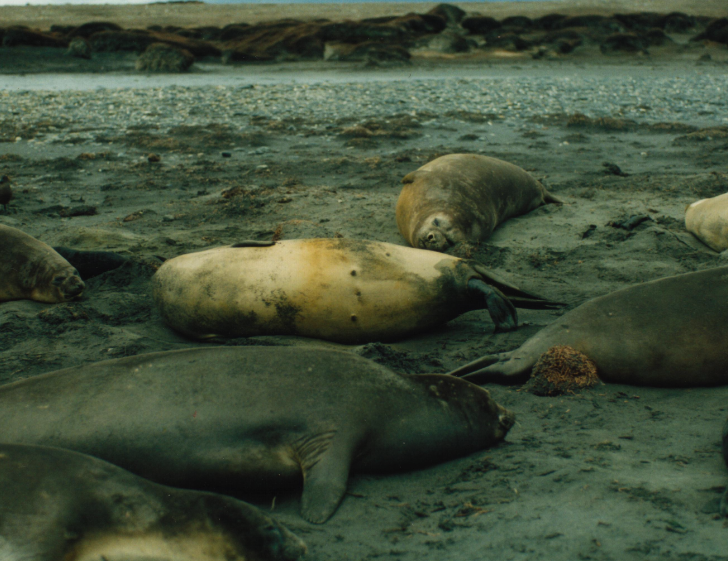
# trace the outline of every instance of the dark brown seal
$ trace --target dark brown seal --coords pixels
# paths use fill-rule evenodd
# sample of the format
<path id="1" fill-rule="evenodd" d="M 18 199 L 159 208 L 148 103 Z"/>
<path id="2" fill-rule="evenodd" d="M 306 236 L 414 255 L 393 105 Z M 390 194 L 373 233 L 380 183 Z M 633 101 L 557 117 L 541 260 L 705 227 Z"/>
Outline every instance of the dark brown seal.
<path id="1" fill-rule="evenodd" d="M 295 335 L 325 339 L 349 344 L 398 339 L 440 325 L 470 310 L 488 308 L 497 330 L 506 331 L 517 328 L 516 308 L 547 308 L 558 305 L 528 293 L 501 279 L 478 263 L 432 252 L 387 243 L 342 239 L 304 239 L 279 241 L 265 247 L 243 243 L 180 256 L 165 262 L 153 277 L 154 299 L 166 323 L 187 336 L 202 339 L 214 336 L 235 337 L 259 335 Z"/>
<path id="2" fill-rule="evenodd" d="M 399 375 L 374 362 L 346 352 L 285 347 L 217 347 L 146 354 L 66 369 L 0 387 L 0 442 L 52 445 L 94 455 L 156 482 L 181 487 L 212 489 L 235 495 L 248 491 L 277 490 L 303 483 L 302 514 L 308 521 L 322 523 L 330 517 L 345 494 L 350 469 L 373 472 L 413 469 L 467 455 L 493 445 L 503 439 L 514 422 L 514 415 L 493 401 L 487 391 L 467 381 L 443 375 Z"/>
<path id="3" fill-rule="evenodd" d="M 48 245 L 17 229 L 0 224 L 0 302 L 21 299 L 28 299 L 48 303 L 55 303 L 67 301 L 80 297 L 85 287 L 76 269 Z"/>
<path id="4" fill-rule="evenodd" d="M 96 458 L 61 448 L 0 444 L 0 487 L 2 491 L 2 510 L 0 516 L 0 555 L 4 560 L 71 561 L 138 558 L 174 561 L 294 561 L 306 552 L 302 541 L 284 527 L 252 506 L 233 498 L 210 493 L 177 489 L 153 483 Z"/>
<path id="5" fill-rule="evenodd" d="M 0 179 L 0 205 L 2 205 L 6 213 L 8 210 L 8 205 L 10 201 L 13 197 L 13 193 L 10 180 L 7 175 L 3 175 Z"/>
<path id="6" fill-rule="evenodd" d="M 449 247 L 462 242 L 477 242 L 487 239 L 498 225 L 511 217 L 521 215 L 547 203 L 562 203 L 524 170 L 505 161 L 474 154 L 452 154 L 435 159 L 402 179 L 404 185 L 396 207 L 397 224 L 403 237 L 413 247 L 443 252 Z"/>
<path id="7" fill-rule="evenodd" d="M 661 387 L 711 386 L 728 384 L 728 328 L 728 266 L 669 277 L 629 287 L 589 301 L 572 310 L 539 332 L 514 351 L 484 357 L 451 373 L 481 383 L 527 377 L 540 355 L 555 345 L 567 345 L 584 354 L 595 363 L 598 376 L 605 382 Z"/>
<path id="8" fill-rule="evenodd" d="M 722 436 L 722 450 L 724 461 L 728 467 L 728 419 L 723 427 Z M 728 518 L 728 487 L 721 501 L 720 508 L 721 515 Z"/>

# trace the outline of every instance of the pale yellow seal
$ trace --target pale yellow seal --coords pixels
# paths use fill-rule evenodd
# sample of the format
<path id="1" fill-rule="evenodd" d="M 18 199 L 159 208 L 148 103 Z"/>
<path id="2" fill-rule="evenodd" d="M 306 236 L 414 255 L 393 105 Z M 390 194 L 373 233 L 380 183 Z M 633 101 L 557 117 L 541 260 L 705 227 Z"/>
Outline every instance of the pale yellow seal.
<path id="1" fill-rule="evenodd" d="M 721 252 L 728 249 L 728 193 L 711 198 L 700 200 L 689 205 L 686 210 L 685 221 L 687 230 L 708 246 L 716 251 Z"/>
<path id="2" fill-rule="evenodd" d="M 547 308 L 555 304 L 524 292 L 499 278 L 476 262 L 434 252 L 385 243 L 342 239 L 303 239 L 280 241 L 266 247 L 250 246 L 246 243 L 184 255 L 165 261 L 153 278 L 153 295 L 163 318 L 168 325 L 185 335 L 196 338 L 266 335 L 300 335 L 350 344 L 397 339 L 446 322 L 470 310 L 487 308 L 498 330 L 516 329 L 517 319 L 514 307 Z"/>

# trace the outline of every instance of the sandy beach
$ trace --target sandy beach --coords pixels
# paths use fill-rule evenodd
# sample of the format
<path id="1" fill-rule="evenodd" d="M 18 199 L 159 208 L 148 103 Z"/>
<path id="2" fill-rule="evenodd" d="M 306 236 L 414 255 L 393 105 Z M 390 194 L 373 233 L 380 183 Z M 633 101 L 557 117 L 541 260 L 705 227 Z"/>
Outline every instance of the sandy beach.
<path id="1" fill-rule="evenodd" d="M 11 177 L 15 196 L 0 220 L 54 246 L 114 251 L 131 258 L 127 265 L 89 280 L 82 300 L 56 306 L 21 300 L 0 304 L 0 384 L 94 361 L 209 344 L 321 346 L 346 349 L 403 373 L 447 372 L 482 355 L 512 349 L 583 301 L 639 282 L 728 264 L 684 229 L 684 211 L 690 202 L 728 192 L 728 45 L 690 41 L 686 33 L 665 47 L 603 56 L 596 44 L 563 56 L 538 58 L 533 51 L 495 54 L 473 49 L 471 56 L 415 55 L 407 65 L 365 65 L 359 62 L 291 61 L 252 65 L 225 65 L 213 58 L 199 59 L 187 74 L 152 74 L 135 71 L 136 53 L 98 53 L 85 62 L 48 47 L 0 47 L 0 174 Z M 537 397 L 517 386 L 488 386 L 495 400 L 517 413 L 517 422 L 504 443 L 482 453 L 411 473 L 353 476 L 341 507 L 326 525 L 310 525 L 298 517 L 298 495 L 254 499 L 308 542 L 310 561 L 397 559 L 402 561 L 483 559 L 568 561 L 579 560 L 727 561 L 727 525 L 718 512 L 728 477 L 720 451 L 720 431 L 728 413 L 728 388 L 662 389 L 602 384 L 578 394 L 555 398 Z M 527 290 L 569 305 L 562 311 L 519 311 L 520 329 L 496 335 L 487 311 L 470 312 L 436 330 L 398 342 L 347 346 L 292 337 L 256 337 L 200 343 L 182 338 L 163 324 L 151 298 L 150 279 L 164 258 L 246 240 L 342 237 L 403 244 L 393 213 L 404 175 L 439 156 L 462 151 L 497 157 L 523 167 L 567 204 L 547 205 L 500 225 L 490 239 L 469 250 L 469 256 Z M 281 18 L 279 6 L 150 5 L 141 7 L 95 6 L 1 7 L 0 22 L 42 28 L 103 20 L 129 27 L 215 25 L 237 21 L 252 23 Z M 515 15 L 613 13 L 622 10 L 679 11 L 713 17 L 728 15 L 722 2 L 581 2 L 459 4 L 463 9 L 502 18 Z M 296 5 L 286 17 L 343 19 L 427 12 L 435 3 L 351 5 Z M 634 216 L 646 218 L 631 228 L 623 223 Z"/>

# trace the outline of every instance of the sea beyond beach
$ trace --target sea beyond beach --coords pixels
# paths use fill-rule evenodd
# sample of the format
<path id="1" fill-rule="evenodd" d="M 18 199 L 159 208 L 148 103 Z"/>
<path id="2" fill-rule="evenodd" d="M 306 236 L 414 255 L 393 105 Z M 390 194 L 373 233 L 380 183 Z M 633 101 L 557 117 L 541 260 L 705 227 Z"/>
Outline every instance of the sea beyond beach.
<path id="1" fill-rule="evenodd" d="M 0 304 L 0 384 L 99 360 L 210 344 L 312 346 L 346 349 L 402 373 L 444 373 L 486 354 L 511 350 L 582 302 L 637 283 L 728 264 L 725 258 L 685 231 L 684 212 L 689 203 L 728 192 L 728 28 L 715 23 L 728 15 L 725 1 L 578 1 L 455 3 L 466 15 L 458 21 L 428 17 L 437 3 L 303 4 L 197 4 L 0 6 L 0 25 L 7 40 L 0 49 L 0 176 L 9 175 L 15 196 L 0 220 L 54 246 L 117 252 L 129 258 L 127 265 L 89 280 L 82 300 L 55 306 L 18 300 Z M 250 498 L 308 542 L 310 561 L 379 560 L 726 561 L 728 528 L 718 509 L 728 478 L 720 447 L 721 429 L 728 415 L 728 388 L 661 389 L 606 384 L 562 397 L 537 397 L 519 386 L 490 385 L 492 397 L 516 413 L 517 422 L 501 445 L 471 456 L 412 472 L 387 475 L 354 474 L 339 511 L 324 525 L 310 525 L 300 518 L 298 494 Z M 500 225 L 489 240 L 454 252 L 478 261 L 524 289 L 567 305 L 563 311 L 519 310 L 520 329 L 495 335 L 488 311 L 472 311 L 435 330 L 400 341 L 348 346 L 292 337 L 271 336 L 200 343 L 183 338 L 164 326 L 152 300 L 150 278 L 165 258 L 246 240 L 342 237 L 404 244 L 393 214 L 404 176 L 440 155 L 462 152 L 490 155 L 523 167 L 566 204 L 544 206 Z M 169 64 L 183 50 L 193 57 L 188 69 L 152 71 L 153 64 Z M 575 19 L 572 27 L 545 29 L 537 22 L 552 14 Z M 89 58 L 68 53 L 76 35 L 90 46 Z M 161 59 L 141 58 L 154 42 L 169 46 Z M 78 27 L 99 21 L 115 25 L 85 35 Z M 331 41 L 332 23 L 347 22 L 346 33 Z M 636 18 L 643 11 L 666 16 Z M 275 28 L 285 35 L 257 35 Z"/>

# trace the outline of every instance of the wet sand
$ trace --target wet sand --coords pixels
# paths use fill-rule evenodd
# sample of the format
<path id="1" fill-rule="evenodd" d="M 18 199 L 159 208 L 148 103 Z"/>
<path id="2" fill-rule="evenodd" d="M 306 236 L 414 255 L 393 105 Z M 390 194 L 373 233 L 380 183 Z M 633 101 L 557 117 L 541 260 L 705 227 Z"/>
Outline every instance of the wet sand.
<path id="1" fill-rule="evenodd" d="M 723 265 L 727 262 L 684 230 L 684 209 L 689 203 L 728 191 L 728 79 L 720 48 L 711 46 L 712 61 L 700 61 L 701 48 L 664 55 L 600 58 L 588 54 L 566 60 L 472 60 L 455 64 L 421 59 L 406 67 L 368 69 L 355 64 L 295 63 L 247 67 L 202 63 L 192 74 L 149 76 L 122 68 L 126 55 L 113 55 L 114 72 L 59 72 L 50 60 L 41 73 L 0 77 L 0 173 L 12 177 L 16 197 L 0 219 L 53 245 L 116 251 L 133 259 L 128 265 L 89 280 L 82 301 L 51 306 L 23 300 L 0 304 L 0 379 L 3 383 L 78 364 L 148 352 L 198 346 L 164 327 L 150 297 L 150 279 L 161 259 L 239 241 L 343 236 L 402 244 L 393 213 L 403 176 L 437 156 L 470 151 L 500 158 L 524 167 L 568 204 L 546 206 L 504 224 L 470 255 L 528 290 L 573 305 L 638 282 Z M 495 399 L 517 413 L 518 421 L 503 444 L 479 454 L 412 473 L 353 476 L 341 508 L 325 526 L 308 525 L 298 515 L 298 496 L 256 499 L 309 543 L 309 560 L 418 559 L 593 560 L 724 560 L 727 529 L 717 510 L 728 476 L 720 451 L 720 431 L 728 412 L 728 388 L 667 390 L 603 384 L 579 394 L 556 398 L 537 397 L 517 387 L 489 386 Z M 495 335 L 487 311 L 470 312 L 435 331 L 395 343 L 350 347 L 290 337 L 258 337 L 213 343 L 245 345 L 310 345 L 346 348 L 403 373 L 446 372 L 481 355 L 514 348 L 563 313 L 521 310 L 519 331 Z M 633 216 L 649 218 L 631 230 L 609 225 Z M 374 134 L 355 137 L 346 130 L 358 123 Z M 61 7 L 52 17 L 76 17 L 74 7 Z M 36 8 L 21 7 L 26 17 L 40 18 Z M 95 207 L 95 212 L 67 217 L 83 207 Z M 626 175 L 616 175 L 604 163 L 616 164 Z M 402 14 L 401 5 L 376 5 Z M 148 10 L 171 10 L 173 6 L 151 5 Z M 718 4 L 701 4 L 701 14 Z"/>

